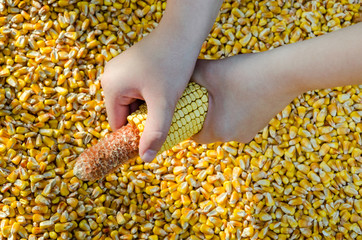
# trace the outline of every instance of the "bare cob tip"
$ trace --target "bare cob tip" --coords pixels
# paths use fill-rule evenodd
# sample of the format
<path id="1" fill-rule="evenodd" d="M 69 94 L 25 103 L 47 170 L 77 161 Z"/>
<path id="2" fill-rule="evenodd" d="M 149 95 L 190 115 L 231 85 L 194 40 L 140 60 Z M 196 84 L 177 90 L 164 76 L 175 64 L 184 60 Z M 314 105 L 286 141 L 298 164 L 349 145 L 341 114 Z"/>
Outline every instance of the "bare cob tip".
<path id="1" fill-rule="evenodd" d="M 102 178 L 104 173 L 109 171 L 107 167 L 101 166 L 98 165 L 101 164 L 102 160 L 99 156 L 95 155 L 92 152 L 93 148 L 98 148 L 97 144 L 102 144 L 102 142 L 100 142 L 93 146 L 89 149 L 86 149 L 77 159 L 73 169 L 73 172 L 75 176 L 84 181 L 94 181 Z"/>
<path id="2" fill-rule="evenodd" d="M 118 130 L 110 134 L 106 137 L 102 139 L 96 144 L 90 148 L 85 150 L 77 159 L 73 171 L 74 175 L 80 179 L 86 181 L 92 181 L 100 179 L 106 175 L 116 170 L 124 163 L 137 156 L 140 136 L 139 131 L 135 125 L 128 124 Z"/>
<path id="3" fill-rule="evenodd" d="M 90 165 L 88 164 L 86 164 L 86 160 L 84 159 L 84 155 L 80 155 L 77 160 L 75 165 L 74 166 L 73 172 L 75 176 L 84 181 L 90 181 L 97 180 L 92 178 L 92 176 L 95 174 L 91 174 L 92 169 L 90 169 Z"/>

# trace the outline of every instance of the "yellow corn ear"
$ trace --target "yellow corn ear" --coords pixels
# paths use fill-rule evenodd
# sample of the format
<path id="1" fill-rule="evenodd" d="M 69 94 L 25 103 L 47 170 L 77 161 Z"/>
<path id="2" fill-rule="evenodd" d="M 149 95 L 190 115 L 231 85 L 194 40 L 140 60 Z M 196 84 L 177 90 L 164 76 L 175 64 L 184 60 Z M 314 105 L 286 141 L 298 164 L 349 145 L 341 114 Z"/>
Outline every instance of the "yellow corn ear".
<path id="1" fill-rule="evenodd" d="M 190 82 L 176 105 L 174 115 L 172 119 L 172 123 L 167 137 L 165 142 L 161 148 L 160 153 L 169 149 L 181 142 L 185 140 L 198 133 L 202 128 L 204 121 L 206 117 L 208 106 L 208 94 L 207 89 L 193 82 Z M 146 104 L 142 104 L 139 109 L 130 115 L 129 115 L 127 119 L 130 124 L 136 125 L 142 135 L 147 117 L 147 108 Z"/>

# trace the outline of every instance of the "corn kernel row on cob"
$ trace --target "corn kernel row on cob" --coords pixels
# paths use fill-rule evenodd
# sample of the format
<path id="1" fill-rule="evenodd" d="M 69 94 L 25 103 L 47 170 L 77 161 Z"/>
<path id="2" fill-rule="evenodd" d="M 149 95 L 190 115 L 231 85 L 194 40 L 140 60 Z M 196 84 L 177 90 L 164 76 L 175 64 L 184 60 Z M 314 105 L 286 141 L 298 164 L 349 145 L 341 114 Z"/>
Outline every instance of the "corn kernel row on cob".
<path id="1" fill-rule="evenodd" d="M 147 117 L 147 108 L 145 104 L 128 117 L 129 124 L 121 128 L 100 141 L 89 149 L 85 150 L 78 158 L 73 171 L 76 176 L 83 180 L 97 180 L 102 178 L 107 174 L 119 169 L 120 165 L 125 163 L 137 155 L 140 135 L 142 134 Z M 206 116 L 208 105 L 208 94 L 206 89 L 195 83 L 191 82 L 187 87 L 178 102 L 175 110 L 168 136 L 159 153 L 161 153 L 169 149 L 199 132 L 201 129 Z"/>
<path id="2" fill-rule="evenodd" d="M 205 119 L 208 107 L 208 97 L 207 90 L 196 83 L 190 82 L 185 91 L 176 105 L 176 106 L 169 133 L 166 140 L 164 144 L 160 149 L 159 154 L 171 148 L 181 142 L 189 138 L 199 132 Z M 131 114 L 127 119 L 129 123 L 135 124 L 142 134 L 147 115 L 147 110 L 146 105 L 141 105 L 140 109 Z"/>

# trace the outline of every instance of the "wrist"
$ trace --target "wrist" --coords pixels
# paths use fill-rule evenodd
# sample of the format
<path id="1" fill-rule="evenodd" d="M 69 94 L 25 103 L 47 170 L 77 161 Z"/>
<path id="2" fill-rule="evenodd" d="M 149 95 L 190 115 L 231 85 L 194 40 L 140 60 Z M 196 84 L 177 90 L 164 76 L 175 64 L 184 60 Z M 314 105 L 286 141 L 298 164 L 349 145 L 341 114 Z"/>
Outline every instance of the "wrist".
<path id="1" fill-rule="evenodd" d="M 296 67 L 295 64 L 297 64 L 293 55 L 293 50 L 288 46 L 284 47 L 265 52 L 261 56 L 263 64 L 267 71 L 269 76 L 273 79 L 274 83 L 279 86 L 281 92 L 285 94 L 293 94 L 294 96 L 298 96 L 303 93 L 311 90 L 311 87 L 305 79 L 301 79 Z"/>
<path id="2" fill-rule="evenodd" d="M 305 86 L 295 83 L 295 79 L 288 69 L 289 65 L 279 58 L 283 58 L 282 54 L 276 53 L 276 54 L 272 51 L 267 51 L 267 52 L 239 55 L 231 58 L 238 58 L 238 60 L 229 60 L 229 64 L 232 65 L 231 70 L 227 73 L 227 79 L 233 79 L 231 89 L 238 89 L 238 92 L 246 92 L 249 94 L 258 96 L 261 98 L 273 99 L 277 98 L 278 99 L 282 96 L 291 100 L 296 97 L 305 92 Z M 249 79 L 249 81 L 240 81 L 240 78 Z"/>

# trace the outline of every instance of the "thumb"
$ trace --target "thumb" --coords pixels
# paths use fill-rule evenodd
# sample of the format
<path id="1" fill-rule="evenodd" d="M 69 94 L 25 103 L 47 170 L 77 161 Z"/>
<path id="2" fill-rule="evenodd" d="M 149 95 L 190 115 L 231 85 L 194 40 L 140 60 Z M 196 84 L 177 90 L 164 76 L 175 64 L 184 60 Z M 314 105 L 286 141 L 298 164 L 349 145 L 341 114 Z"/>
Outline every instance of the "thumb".
<path id="1" fill-rule="evenodd" d="M 156 156 L 158 152 L 162 146 L 168 134 L 175 107 L 176 106 L 165 99 L 160 98 L 156 98 L 149 101 L 147 106 L 148 110 L 147 118 L 144 130 L 140 140 L 139 151 L 142 160 L 146 162 L 151 162 Z"/>

